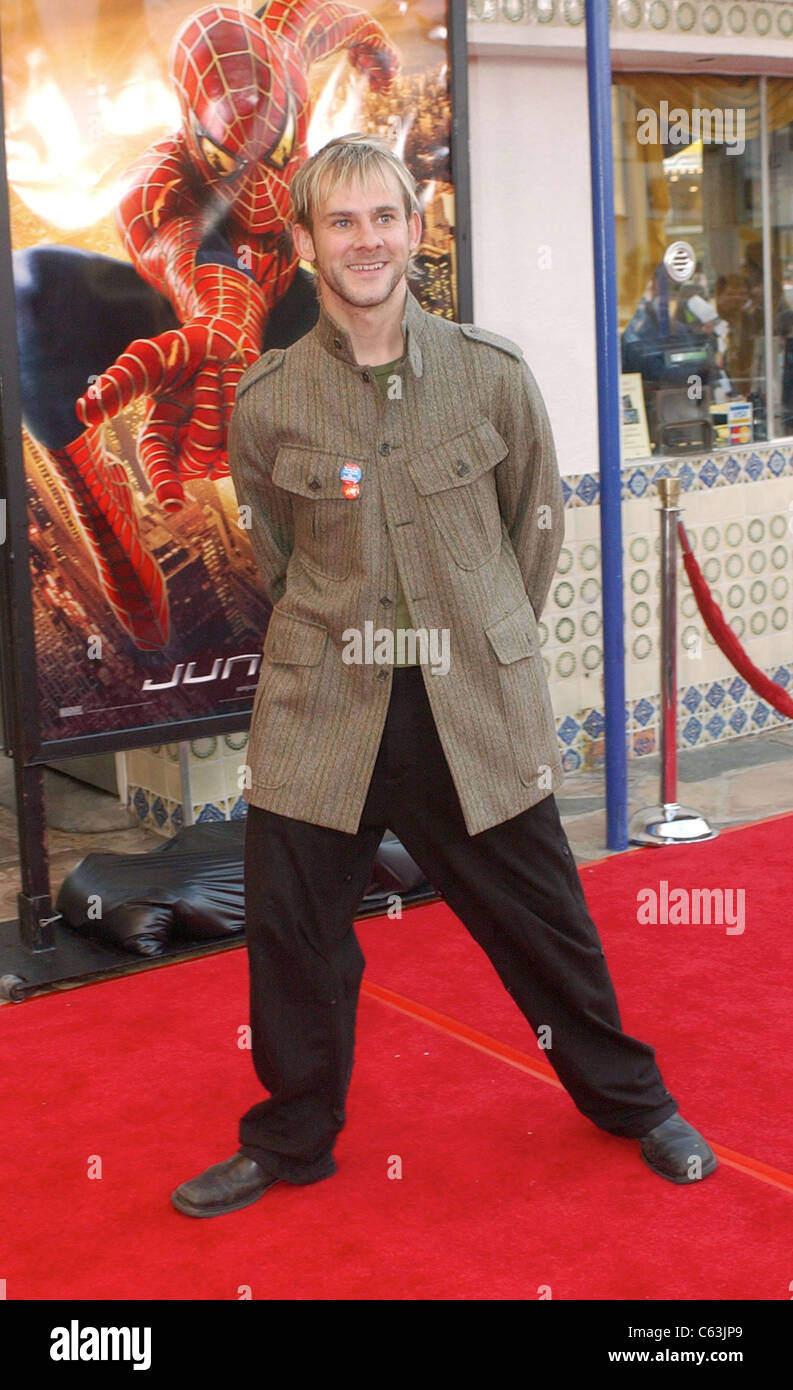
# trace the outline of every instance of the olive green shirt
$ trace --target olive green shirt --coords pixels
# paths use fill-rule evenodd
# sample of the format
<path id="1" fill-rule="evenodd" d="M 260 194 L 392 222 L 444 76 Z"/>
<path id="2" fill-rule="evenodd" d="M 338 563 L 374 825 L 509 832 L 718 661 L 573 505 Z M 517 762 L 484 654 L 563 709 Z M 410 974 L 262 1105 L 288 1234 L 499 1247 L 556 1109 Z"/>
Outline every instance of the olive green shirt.
<path id="1" fill-rule="evenodd" d="M 401 357 L 385 364 L 374 366 L 372 369 L 383 399 L 388 399 L 388 378 L 394 374 L 400 366 L 405 364 L 405 354 Z M 395 632 L 401 629 L 406 630 L 411 629 L 412 625 L 401 581 L 397 575 L 397 582 L 394 627 Z M 397 654 L 399 648 L 395 642 L 394 666 L 404 666 L 418 664 L 417 659 L 409 660 L 406 647 L 404 659 L 400 661 Z"/>

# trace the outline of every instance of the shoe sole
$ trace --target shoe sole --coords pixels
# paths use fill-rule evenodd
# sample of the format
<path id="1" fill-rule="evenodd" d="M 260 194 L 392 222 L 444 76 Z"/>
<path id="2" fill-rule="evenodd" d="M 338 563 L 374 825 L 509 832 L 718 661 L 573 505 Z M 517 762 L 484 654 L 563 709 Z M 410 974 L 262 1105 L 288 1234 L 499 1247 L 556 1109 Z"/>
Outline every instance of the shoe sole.
<path id="1" fill-rule="evenodd" d="M 695 1185 L 716 1171 L 719 1163 L 714 1155 L 705 1165 L 699 1178 L 679 1177 L 670 1174 L 655 1166 L 641 1153 L 642 1160 L 655 1174 L 677 1185 Z"/>
<path id="2" fill-rule="evenodd" d="M 285 1182 L 296 1186 L 309 1185 L 333 1175 L 337 1170 L 335 1161 L 331 1156 L 331 1160 L 299 1177 L 284 1176 L 275 1178 L 254 1194 L 233 1203 L 220 1203 L 198 1207 L 185 1198 L 180 1196 L 178 1188 L 171 1195 L 171 1203 L 179 1212 L 194 1218 L 209 1218 L 243 1209 L 255 1203 L 269 1190 L 280 1182 Z"/>

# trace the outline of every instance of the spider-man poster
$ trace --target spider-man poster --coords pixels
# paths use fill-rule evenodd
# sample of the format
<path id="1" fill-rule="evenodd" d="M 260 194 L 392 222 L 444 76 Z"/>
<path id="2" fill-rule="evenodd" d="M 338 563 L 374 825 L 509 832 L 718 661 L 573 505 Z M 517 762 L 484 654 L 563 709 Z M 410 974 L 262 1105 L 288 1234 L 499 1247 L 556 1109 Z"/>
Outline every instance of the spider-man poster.
<path id="1" fill-rule="evenodd" d="M 387 136 L 417 178 L 423 211 L 419 298 L 428 309 L 459 319 L 460 283 L 452 143 L 449 20 L 447 0 L 375 0 L 350 3 L 292 0 L 202 6 L 188 0 L 3 0 L 1 25 L 6 156 L 20 401 L 41 741 L 49 747 L 117 732 L 167 726 L 249 712 L 268 612 L 228 471 L 225 440 L 236 385 L 244 369 L 269 347 L 287 346 L 311 328 L 318 310 L 310 269 L 298 260 L 289 235 L 289 183 L 300 163 L 334 135 L 357 129 Z"/>

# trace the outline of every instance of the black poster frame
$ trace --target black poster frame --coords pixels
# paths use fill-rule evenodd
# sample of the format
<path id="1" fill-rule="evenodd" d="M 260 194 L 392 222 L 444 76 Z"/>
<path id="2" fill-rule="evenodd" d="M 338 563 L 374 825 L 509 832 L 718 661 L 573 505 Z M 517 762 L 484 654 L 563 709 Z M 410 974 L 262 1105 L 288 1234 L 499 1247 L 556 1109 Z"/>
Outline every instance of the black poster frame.
<path id="1" fill-rule="evenodd" d="M 12 983 L 20 958 L 43 953 L 57 957 L 62 934 L 54 929 L 60 917 L 52 908 L 46 838 L 43 771 L 44 764 L 80 756 L 130 750 L 147 746 L 239 732 L 249 727 L 253 698 L 247 710 L 144 725 L 128 729 L 78 735 L 68 739 L 41 739 L 38 701 L 33 697 L 38 688 L 18 351 L 13 278 L 9 187 L 4 147 L 0 165 L 0 463 L 0 581 L 0 688 L 4 752 L 13 758 L 22 890 L 18 895 L 18 945 L 15 938 L 16 923 L 0 923 L 0 996 L 24 997 Z M 457 314 L 462 323 L 473 319 L 466 18 L 466 0 L 447 0 L 447 19 L 451 116 L 450 162 L 454 190 Z M 34 973 L 49 980 L 74 977 L 52 960 Z M 6 130 L 2 88 L 0 81 L 0 130 Z"/>

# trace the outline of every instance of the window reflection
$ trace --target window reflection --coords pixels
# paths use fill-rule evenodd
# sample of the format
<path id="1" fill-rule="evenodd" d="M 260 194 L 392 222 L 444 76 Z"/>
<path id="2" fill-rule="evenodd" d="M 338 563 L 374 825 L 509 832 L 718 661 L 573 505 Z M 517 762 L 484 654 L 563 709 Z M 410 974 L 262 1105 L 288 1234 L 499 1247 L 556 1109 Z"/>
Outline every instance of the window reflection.
<path id="1" fill-rule="evenodd" d="M 793 430 L 793 83 L 782 79 L 767 83 L 770 152 L 772 300 L 768 317 L 764 297 L 761 150 L 760 78 L 702 78 L 670 74 L 618 75 L 614 79 L 615 200 L 619 311 L 623 374 L 634 374 L 623 395 L 638 381 L 646 417 L 645 452 L 672 454 L 761 441 Z M 666 251 L 682 241 L 693 253 L 684 279 L 676 278 L 663 263 Z M 773 348 L 766 354 L 765 318 L 771 323 Z M 769 355 L 774 376 L 769 393 L 766 371 Z M 767 419 L 770 393 L 775 418 Z"/>
<path id="2" fill-rule="evenodd" d="M 769 79 L 767 84 L 770 133 L 769 144 L 770 222 L 771 251 L 773 358 L 775 377 L 774 435 L 793 435 L 793 83 L 785 79 Z"/>

